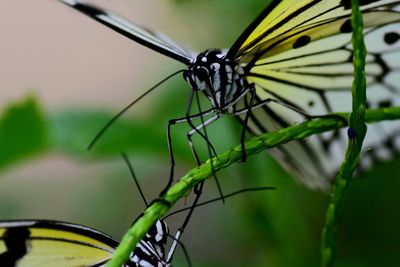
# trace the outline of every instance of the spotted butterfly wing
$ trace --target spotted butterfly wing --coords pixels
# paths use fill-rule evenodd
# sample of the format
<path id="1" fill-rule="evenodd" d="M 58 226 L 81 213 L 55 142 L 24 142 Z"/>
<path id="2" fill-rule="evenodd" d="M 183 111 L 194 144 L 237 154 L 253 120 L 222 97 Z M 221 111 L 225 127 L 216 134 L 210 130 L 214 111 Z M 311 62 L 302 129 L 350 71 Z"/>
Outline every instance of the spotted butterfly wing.
<path id="1" fill-rule="evenodd" d="M 304 114 L 315 115 L 324 115 L 334 111 L 350 111 L 350 91 L 353 74 L 350 19 L 351 11 L 349 0 L 293 0 L 273 1 L 243 33 L 229 50 L 207 50 L 195 57 L 188 53 L 183 53 L 183 57 L 171 53 L 171 47 L 166 39 L 147 42 L 150 30 L 143 35 L 138 26 L 112 14 L 74 0 L 60 0 L 65 3 L 132 39 L 154 50 L 178 60 L 188 66 L 184 76 L 194 91 L 204 93 L 211 102 L 213 115 L 198 126 L 197 130 L 202 129 L 225 114 L 236 115 L 247 123 L 252 132 L 258 133 L 275 130 L 304 120 Z M 360 4 L 364 21 L 367 47 L 369 51 L 367 62 L 368 99 L 370 107 L 397 105 L 399 101 L 398 91 L 399 49 L 399 0 L 361 0 Z M 347 139 L 342 130 L 301 141 L 295 141 L 276 149 L 273 154 L 284 167 L 311 188 L 326 188 L 336 172 L 344 153 Z M 381 123 L 370 127 L 365 143 L 369 147 L 376 148 L 363 157 L 362 166 L 368 166 L 375 159 L 387 159 L 392 157 L 395 149 L 399 149 L 398 133 L 400 124 Z M 175 47 L 173 51 L 187 51 Z"/>
<path id="2" fill-rule="evenodd" d="M 119 242 L 113 238 L 101 232 L 85 226 L 58 221 L 36 220 L 22 220 L 20 221 L 0 221 L 0 258 L 1 266 L 10 267 L 38 266 L 42 267 L 48 266 L 71 267 L 81 266 L 90 267 L 104 266 L 111 257 Z M 144 239 L 138 243 L 128 262 L 123 266 L 140 267 L 166 267 L 171 265 L 165 258 L 164 249 L 166 241 L 168 229 L 164 221 L 160 220 L 149 230 Z"/>
<path id="3" fill-rule="evenodd" d="M 310 115 L 324 115 L 332 112 L 351 111 L 351 87 L 353 75 L 351 33 L 351 9 L 348 1 L 283 1 L 276 4 L 269 14 L 254 28 L 249 28 L 228 53 L 234 54 L 241 64 L 247 65 L 247 80 L 256 86 L 257 101 L 272 98 L 303 111 Z M 400 63 L 399 39 L 400 27 L 400 1 L 360 1 L 364 21 L 366 46 L 368 51 L 366 69 L 368 105 L 372 108 L 400 105 L 398 78 Z M 304 183 L 313 188 L 326 188 L 336 172 L 343 158 L 347 143 L 347 134 L 343 131 L 337 131 L 313 137 L 303 141 L 295 141 L 275 149 L 272 153 L 288 171 L 292 173 Z M 378 124 L 370 125 L 364 145 L 369 150 L 362 156 L 361 169 L 368 169 L 374 161 L 390 159 L 400 151 L 400 122 L 383 122 Z M 248 126 L 253 132 L 258 133 L 275 130 L 305 120 L 301 114 L 277 104 L 272 103 L 252 112 Z M 242 99 L 241 105 L 249 106 L 249 96 Z"/>

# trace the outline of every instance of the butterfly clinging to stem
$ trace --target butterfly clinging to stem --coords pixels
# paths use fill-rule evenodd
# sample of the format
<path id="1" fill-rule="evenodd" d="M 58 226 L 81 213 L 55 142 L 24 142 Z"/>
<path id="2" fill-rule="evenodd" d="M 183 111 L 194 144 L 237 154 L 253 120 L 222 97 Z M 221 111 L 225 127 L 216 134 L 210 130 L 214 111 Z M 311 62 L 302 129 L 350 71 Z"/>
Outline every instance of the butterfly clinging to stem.
<path id="1" fill-rule="evenodd" d="M 59 221 L 41 220 L 12 220 L 8 221 L 0 221 L 0 260 L 1 266 L 9 267 L 24 266 L 85 266 L 89 267 L 104 266 L 111 258 L 115 249 L 120 244 L 117 240 L 106 234 L 92 228 L 76 224 Z M 185 226 L 180 228 L 175 237 L 170 236 L 166 222 L 158 219 L 155 223 L 138 243 L 123 267 L 170 267 L 175 250 L 178 244 L 181 244 L 179 238 Z M 141 188 L 126 155 L 122 154 L 127 164 L 145 204 L 148 208 L 148 203 L 145 198 Z M 167 256 L 165 253 L 165 247 L 169 236 L 174 240 Z M 182 245 L 189 264 L 191 265 L 185 249 Z M 189 218 L 185 219 L 186 225 Z"/>
<path id="2" fill-rule="evenodd" d="M 229 49 L 210 49 L 196 55 L 180 47 L 163 35 L 139 26 L 117 15 L 80 1 L 72 0 L 59 0 L 66 4 L 131 39 L 145 46 L 186 65 L 183 76 L 192 89 L 186 115 L 180 119 L 171 120 L 168 127 L 168 141 L 172 164 L 169 186 L 172 182 L 174 161 L 170 133 L 170 125 L 187 121 L 193 128 L 188 134 L 189 138 L 196 133 L 204 137 L 212 151 L 204 128 L 226 114 L 237 116 L 244 125 L 241 138 L 242 147 L 244 147 L 245 128 L 255 133 L 270 131 L 296 123 L 308 118 L 351 109 L 351 85 L 353 74 L 351 36 L 351 7 L 350 0 L 292 0 L 272 1 L 244 31 Z M 400 0 L 358 1 L 363 15 L 365 41 L 368 51 L 366 69 L 368 104 L 371 108 L 400 105 L 399 89 L 400 49 Z M 346 148 L 347 136 L 341 130 L 317 136 L 313 136 L 307 140 L 293 141 L 272 151 L 272 155 L 291 173 L 303 183 L 314 189 L 324 189 L 328 187 L 338 168 Z M 364 143 L 370 148 L 361 161 L 361 168 L 367 168 L 375 161 L 392 158 L 400 149 L 400 122 L 390 123 L 385 122 L 371 126 Z M 210 108 L 197 114 L 191 115 L 190 111 L 200 92 L 210 100 Z M 196 127 L 193 123 L 194 119 L 200 121 Z M 125 110 L 116 116 L 120 116 Z"/>
<path id="3" fill-rule="evenodd" d="M 112 256 L 120 241 L 104 233 L 89 227 L 72 223 L 50 220 L 9 220 L 0 222 L 0 265 L 6 267 L 16 267 L 33 266 L 48 267 L 58 266 L 73 267 L 77 266 L 94 267 L 105 266 Z M 220 198 L 215 198 L 198 204 L 194 206 L 181 209 L 173 212 L 156 222 L 139 242 L 123 266 L 128 267 L 172 267 L 173 256 L 178 244 L 181 244 L 189 266 L 191 265 L 186 249 L 179 240 L 190 218 L 190 213 L 185 219 L 174 237 L 170 235 L 165 219 L 172 215 L 220 200 Z M 258 187 L 256 188 L 245 188 L 224 196 L 225 199 L 246 192 L 270 190 L 274 187 Z M 139 192 L 148 208 L 148 204 L 131 166 L 124 155 Z M 168 237 L 173 240 L 167 255 L 165 250 Z"/>

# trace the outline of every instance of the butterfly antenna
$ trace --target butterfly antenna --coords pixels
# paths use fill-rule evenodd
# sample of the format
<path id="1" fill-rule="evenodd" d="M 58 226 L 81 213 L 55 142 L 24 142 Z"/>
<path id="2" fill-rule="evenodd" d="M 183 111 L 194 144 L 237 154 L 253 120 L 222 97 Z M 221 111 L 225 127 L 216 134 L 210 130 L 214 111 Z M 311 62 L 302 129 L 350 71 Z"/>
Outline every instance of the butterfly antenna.
<path id="1" fill-rule="evenodd" d="M 87 150 L 91 150 L 93 147 L 108 129 L 113 125 L 116 120 L 120 117 L 129 109 L 135 104 L 155 89 L 162 84 L 174 76 L 184 71 L 185 70 L 180 70 L 166 77 L 152 87 L 137 98 L 123 109 L 104 125 L 103 127 L 96 135 L 92 140 L 89 145 L 88 144 Z"/>
<path id="2" fill-rule="evenodd" d="M 148 207 L 148 202 L 147 202 L 143 192 L 136 176 L 134 172 L 133 166 L 132 165 L 127 154 L 124 152 L 122 152 L 121 155 L 123 158 L 129 169 L 130 173 L 133 178 L 139 192 L 144 202 L 146 207 Z"/>
<path id="3" fill-rule="evenodd" d="M 198 184 L 198 186 L 195 199 L 193 203 L 189 209 L 188 215 L 186 217 L 184 222 L 180 228 L 179 230 L 182 234 L 186 227 L 197 204 L 201 196 L 205 180 L 204 182 L 204 180 Z"/>
<path id="4" fill-rule="evenodd" d="M 226 199 L 239 194 L 247 192 L 253 192 L 269 190 L 274 190 L 277 188 L 273 187 L 265 186 L 266 187 L 262 187 L 246 188 L 242 189 L 228 194 L 224 195 L 224 199 Z M 195 208 L 202 206 L 221 200 L 221 197 L 218 197 L 196 204 Z M 180 213 L 188 210 L 192 208 L 193 207 L 187 207 L 172 212 L 165 216 L 163 219 L 165 219 L 178 213 Z"/>

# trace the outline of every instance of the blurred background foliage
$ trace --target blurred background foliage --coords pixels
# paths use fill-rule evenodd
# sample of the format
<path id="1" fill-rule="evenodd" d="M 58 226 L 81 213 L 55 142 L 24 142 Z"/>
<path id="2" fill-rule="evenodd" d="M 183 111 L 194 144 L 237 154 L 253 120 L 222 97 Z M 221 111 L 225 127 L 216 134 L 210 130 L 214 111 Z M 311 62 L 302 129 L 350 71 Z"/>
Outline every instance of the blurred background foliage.
<path id="1" fill-rule="evenodd" d="M 0 214 L 2 219 L 23 219 L 34 218 L 63 220 L 90 226 L 119 238 L 145 207 L 119 154 L 123 150 L 129 154 L 148 199 L 154 199 L 167 181 L 169 169 L 169 160 L 166 141 L 166 124 L 169 119 L 180 117 L 184 114 L 188 96 L 188 86 L 178 78 L 163 85 L 161 90 L 147 97 L 144 103 L 139 103 L 140 112 L 135 113 L 135 107 L 113 125 L 93 150 L 87 152 L 86 147 L 97 132 L 125 103 L 104 109 L 91 105 L 76 105 L 70 102 L 48 111 L 41 103 L 41 97 L 31 93 L 22 99 L 14 99 L 1 107 L 0 132 Z M 299 185 L 266 153 L 261 153 L 242 164 L 236 165 L 218 174 L 224 192 L 228 193 L 245 187 L 264 186 L 275 186 L 277 190 L 254 193 L 246 193 L 228 200 L 224 206 L 220 201 L 197 209 L 184 235 L 183 239 L 194 266 L 268 266 L 280 267 L 295 266 L 319 266 L 320 233 L 323 225 L 328 198 L 328 193 L 312 192 Z M 372 171 L 357 178 L 352 183 L 340 224 L 338 250 L 338 267 L 400 266 L 400 260 L 397 255 L 400 248 L 400 198 L 399 161 L 378 164 Z M 187 40 L 199 50 L 204 49 L 214 43 L 214 47 L 228 47 L 269 1 L 209 0 L 199 1 L 175 0 L 169 2 L 185 27 L 185 18 L 192 27 L 190 31 L 196 32 L 195 25 L 199 25 L 199 34 L 195 40 Z M 239 143 L 240 127 L 234 118 L 225 118 L 209 128 L 209 136 L 219 152 Z M 195 165 L 186 141 L 187 125 L 173 126 L 173 142 L 177 163 L 177 178 Z M 218 196 L 214 180 L 206 183 L 204 199 Z M 139 78 L 152 83 L 158 82 L 166 71 L 158 71 Z M 179 225 L 185 214 L 181 214 L 168 220 L 172 233 Z M 201 151 L 202 159 L 206 158 L 205 144 L 199 138 L 195 138 L 196 147 Z M 181 252 L 176 257 L 175 266 L 188 266 Z M 170 72 L 175 71 L 171 64 L 164 68 Z M 188 196 L 188 204 L 192 196 Z"/>

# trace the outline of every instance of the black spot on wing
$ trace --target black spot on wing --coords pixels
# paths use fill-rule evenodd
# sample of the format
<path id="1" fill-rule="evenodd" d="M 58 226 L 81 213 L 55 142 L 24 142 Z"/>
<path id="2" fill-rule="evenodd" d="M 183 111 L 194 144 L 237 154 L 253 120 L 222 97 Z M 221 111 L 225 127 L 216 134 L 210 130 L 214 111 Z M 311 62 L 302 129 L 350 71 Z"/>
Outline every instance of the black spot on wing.
<path id="1" fill-rule="evenodd" d="M 389 149 L 393 149 L 395 147 L 394 140 L 391 138 L 389 138 L 383 142 L 384 146 Z"/>
<path id="2" fill-rule="evenodd" d="M 347 20 L 341 25 L 340 30 L 341 33 L 351 33 L 352 31 L 352 29 L 351 20 L 349 19 Z"/>
<path id="3" fill-rule="evenodd" d="M 17 266 L 17 261 L 26 255 L 28 251 L 27 244 L 27 240 L 30 236 L 30 232 L 27 228 L 23 227 L 13 228 L 7 229 L 1 238 L 4 242 L 7 249 L 4 253 L 0 254 L 0 260 L 1 266 L 6 267 L 12 267 Z"/>
<path id="4" fill-rule="evenodd" d="M 380 101 L 378 104 L 379 107 L 382 108 L 387 108 L 392 106 L 392 104 L 391 100 L 383 100 L 385 101 Z"/>
<path id="5" fill-rule="evenodd" d="M 311 39 L 310 37 L 305 35 L 300 37 L 293 43 L 293 47 L 294 49 L 302 47 L 308 44 L 309 42 L 310 44 Z"/>
<path id="6" fill-rule="evenodd" d="M 398 33 L 394 32 L 389 32 L 384 35 L 384 42 L 389 45 L 391 45 L 395 43 L 400 39 L 400 35 Z"/>
<path id="7" fill-rule="evenodd" d="M 346 9 L 351 9 L 351 0 L 343 0 L 340 2 L 340 6 L 341 5 Z M 359 5 L 362 6 L 370 4 L 376 2 L 381 1 L 379 0 L 359 0 Z"/>

